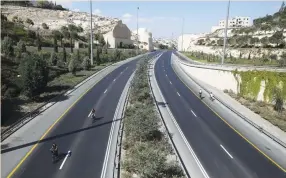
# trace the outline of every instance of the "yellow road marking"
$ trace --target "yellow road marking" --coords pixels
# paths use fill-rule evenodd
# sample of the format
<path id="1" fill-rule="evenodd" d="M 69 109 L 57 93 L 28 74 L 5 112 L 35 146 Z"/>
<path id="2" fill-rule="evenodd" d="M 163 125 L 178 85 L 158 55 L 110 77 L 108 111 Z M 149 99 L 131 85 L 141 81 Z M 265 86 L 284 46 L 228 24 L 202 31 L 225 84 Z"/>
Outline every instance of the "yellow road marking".
<path id="1" fill-rule="evenodd" d="M 239 135 L 246 141 L 251 145 L 258 151 L 267 158 L 275 165 L 283 171 L 286 172 L 286 169 L 285 169 L 277 163 L 267 155 L 263 152 L 250 141 L 244 136 L 233 127 L 224 119 L 216 112 L 202 100 L 201 101 L 215 114 L 226 124 Z M 181 79 L 178 74 L 174 69 L 172 65 L 171 65 L 173 70 L 184 85 L 199 99 L 200 99 L 199 96 L 197 96 L 193 90 Z"/>
<path id="2" fill-rule="evenodd" d="M 44 138 L 56 124 L 74 105 L 86 94 L 100 81 L 104 78 L 104 77 L 98 81 L 82 94 L 80 96 L 64 113 L 54 122 L 42 136 L 39 140 L 30 150 L 24 157 L 10 173 L 7 177 L 8 178 L 12 177 L 13 175 L 17 170 L 23 163 L 33 151 L 38 145 L 41 140 L 44 139 Z"/>

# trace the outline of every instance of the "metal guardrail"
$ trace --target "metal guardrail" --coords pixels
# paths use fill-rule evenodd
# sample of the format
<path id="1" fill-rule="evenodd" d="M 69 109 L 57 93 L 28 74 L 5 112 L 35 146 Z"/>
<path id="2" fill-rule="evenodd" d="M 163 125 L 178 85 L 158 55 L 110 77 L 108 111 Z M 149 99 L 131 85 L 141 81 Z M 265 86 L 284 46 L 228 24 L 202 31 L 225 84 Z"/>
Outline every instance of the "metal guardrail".
<path id="1" fill-rule="evenodd" d="M 178 57 L 184 61 L 185 61 L 190 64 L 197 65 L 213 67 L 222 67 L 229 68 L 229 70 L 236 70 L 232 68 L 242 68 L 246 69 L 261 70 L 266 70 L 280 72 L 286 72 L 286 68 L 284 67 L 270 66 L 256 65 L 258 66 L 252 65 L 254 66 L 248 65 L 230 64 L 223 64 L 225 65 L 218 64 L 214 64 L 204 63 L 192 60 L 193 59 L 189 58 L 183 54 L 179 52 L 175 51 L 174 50 L 174 54 L 178 55 L 176 56 Z M 226 69 L 221 69 L 223 68 L 219 69 L 213 69 L 216 70 L 227 70 Z"/>
<path id="2" fill-rule="evenodd" d="M 167 127 L 166 123 L 163 118 L 163 116 L 159 108 L 159 106 L 157 102 L 156 101 L 155 95 L 153 89 L 151 85 L 151 82 L 150 77 L 148 72 L 148 82 L 152 95 L 154 102 L 156 106 L 158 112 L 161 118 L 161 120 L 163 123 L 165 128 L 166 128 L 169 139 L 171 141 L 173 149 L 175 150 L 176 154 L 178 157 L 180 161 L 180 163 L 184 171 L 185 175 L 189 178 L 190 178 L 190 176 L 184 163 L 181 157 L 175 144 L 173 140 L 172 135 Z M 154 58 L 156 59 L 159 55 Z M 154 66 L 155 68 L 155 65 Z"/>
<path id="3" fill-rule="evenodd" d="M 73 92 L 78 88 L 90 80 L 97 75 L 103 71 L 107 68 L 115 64 L 117 63 L 115 63 L 105 66 L 105 67 L 96 73 L 88 77 L 83 81 L 78 83 L 75 87 L 71 87 L 66 90 L 57 96 L 53 98 L 52 98 L 38 107 L 32 111 L 29 112 L 23 116 L 18 120 L 14 123 L 12 124 L 6 129 L 1 132 L 1 140 L 2 142 L 11 135 L 23 126 L 29 122 L 37 116 L 51 107 L 58 102 L 59 98 L 64 96 L 69 90 L 71 90 L 68 94 L 72 93 Z M 146 54 L 141 54 L 141 55 L 133 57 L 132 58 L 140 57 L 145 55 Z M 118 61 L 121 62 L 123 61 Z"/>
<path id="4" fill-rule="evenodd" d="M 124 124 L 123 119 L 121 119 L 119 124 L 120 124 L 118 132 L 118 134 L 116 142 L 116 148 L 114 161 L 113 174 L 113 178 L 120 178 L 120 169 L 121 151 L 121 147 L 122 143 L 123 135 Z M 130 87 L 128 89 L 127 93 L 127 97 L 125 99 L 124 104 L 124 108 L 121 115 L 121 118 L 124 118 L 126 109 L 127 108 L 127 104 L 129 100 L 130 96 L 130 91 L 132 87 L 133 81 L 134 78 L 133 78 L 130 83 Z M 150 55 L 152 55 L 152 53 L 148 53 L 147 56 Z M 142 55 L 141 57 L 145 56 L 146 55 Z M 134 72 L 136 73 L 137 68 Z M 117 169 L 117 174 L 115 173 L 116 171 Z"/>
<path id="5" fill-rule="evenodd" d="M 240 117 L 248 123 L 273 140 L 285 148 L 286 148 L 286 143 L 285 143 L 279 139 L 278 138 L 267 131 L 260 126 L 255 123 L 239 112 L 237 111 L 226 103 L 219 98 L 215 96 L 213 97 L 223 105 L 229 109 L 234 113 Z M 193 81 L 203 89 L 209 93 L 210 93 L 210 91 L 198 83 L 194 78 L 189 75 L 188 75 Z M 185 65 L 187 64 L 181 63 Z"/>

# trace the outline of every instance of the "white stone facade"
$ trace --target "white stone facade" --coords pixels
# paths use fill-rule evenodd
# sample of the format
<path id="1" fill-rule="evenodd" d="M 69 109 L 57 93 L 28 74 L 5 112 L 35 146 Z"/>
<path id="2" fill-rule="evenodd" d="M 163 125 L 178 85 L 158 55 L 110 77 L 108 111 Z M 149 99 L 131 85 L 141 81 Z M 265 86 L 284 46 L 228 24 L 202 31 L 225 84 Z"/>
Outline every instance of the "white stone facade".
<path id="1" fill-rule="evenodd" d="M 113 29 L 111 31 L 103 35 L 104 36 L 104 40 L 110 44 L 109 48 L 115 48 L 123 45 L 124 44 L 133 44 L 133 41 L 131 39 L 131 32 L 127 26 L 120 21 L 113 27 Z"/>
<path id="2" fill-rule="evenodd" d="M 237 16 L 228 20 L 228 28 L 233 28 L 248 27 L 252 25 L 251 20 L 251 18 L 249 17 L 245 17 Z M 211 28 L 211 32 L 214 32 L 219 29 L 225 28 L 226 22 L 225 24 L 226 20 L 220 20 L 218 26 L 214 26 Z"/>
<path id="3" fill-rule="evenodd" d="M 150 51 L 154 50 L 153 43 L 152 33 L 150 32 L 145 28 L 139 28 L 138 31 L 138 39 L 140 43 L 139 42 L 139 47 L 140 49 L 144 49 Z M 134 44 L 136 44 L 137 30 L 135 30 L 131 33 L 136 34 L 131 38 L 134 40 Z"/>
<path id="4" fill-rule="evenodd" d="M 206 35 L 207 34 L 201 33 L 203 34 L 183 34 L 183 38 L 182 35 L 178 37 L 178 43 L 177 41 L 178 47 L 178 51 L 189 51 L 189 48 L 196 43 L 197 39 Z M 183 45 L 182 43 L 183 40 Z"/>

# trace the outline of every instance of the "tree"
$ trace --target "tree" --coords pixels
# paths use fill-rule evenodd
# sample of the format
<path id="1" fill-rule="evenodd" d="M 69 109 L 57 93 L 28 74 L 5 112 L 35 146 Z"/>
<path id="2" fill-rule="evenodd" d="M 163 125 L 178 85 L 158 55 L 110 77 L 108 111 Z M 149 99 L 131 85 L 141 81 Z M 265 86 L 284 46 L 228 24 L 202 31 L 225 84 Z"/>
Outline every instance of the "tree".
<path id="1" fill-rule="evenodd" d="M 283 109 L 284 100 L 283 96 L 282 91 L 280 88 L 276 87 L 275 89 L 274 87 L 273 94 L 274 94 L 273 97 L 273 101 L 275 102 L 274 107 L 275 110 L 279 112 L 281 112 Z"/>
<path id="2" fill-rule="evenodd" d="M 268 57 L 272 60 L 277 60 L 277 55 L 276 54 L 272 54 Z"/>
<path id="3" fill-rule="evenodd" d="M 66 51 L 64 45 L 63 48 L 63 61 L 66 62 L 67 61 L 66 56 L 67 58 L 66 54 Z"/>
<path id="4" fill-rule="evenodd" d="M 56 38 L 56 40 L 60 40 L 61 44 L 62 47 L 63 45 L 63 39 L 64 37 L 62 33 L 58 30 L 53 30 L 52 33 L 53 38 Z"/>
<path id="5" fill-rule="evenodd" d="M 17 43 L 17 57 L 21 57 L 22 53 L 25 53 L 26 51 L 26 47 L 25 43 L 21 40 Z"/>
<path id="6" fill-rule="evenodd" d="M 98 66 L 99 64 L 100 66 L 101 62 L 100 54 L 102 54 L 102 47 L 100 46 L 97 47 L 96 56 L 96 60 Z"/>
<path id="7" fill-rule="evenodd" d="M 280 56 L 280 58 L 279 63 L 281 67 L 286 66 L 286 52 L 283 52 Z"/>
<path id="8" fill-rule="evenodd" d="M 70 38 L 70 34 L 68 28 L 66 26 L 62 26 L 61 28 L 61 32 L 63 36 L 63 38 L 68 39 Z M 64 43 L 63 46 L 64 48 Z"/>
<path id="9" fill-rule="evenodd" d="M 46 23 L 42 23 L 42 28 L 45 29 L 49 29 L 48 25 Z"/>
<path id="10" fill-rule="evenodd" d="M 121 51 L 120 51 L 117 49 L 115 49 L 114 54 L 114 61 L 119 61 L 121 58 Z"/>
<path id="11" fill-rule="evenodd" d="M 264 31 L 265 35 L 266 33 L 266 32 L 271 30 L 271 26 L 268 24 L 263 24 L 262 26 L 261 24 L 260 30 Z"/>
<path id="12" fill-rule="evenodd" d="M 1 13 L 1 21 L 4 22 L 8 21 L 7 17 Z"/>
<path id="13" fill-rule="evenodd" d="M 57 64 L 58 59 L 57 56 L 56 52 L 52 52 L 51 54 L 50 61 L 50 65 L 52 66 L 56 66 Z"/>
<path id="14" fill-rule="evenodd" d="M 36 37 L 36 32 L 31 30 L 27 30 L 27 37 L 33 39 L 37 38 Z"/>
<path id="15" fill-rule="evenodd" d="M 223 46 L 223 39 L 219 39 L 218 41 L 217 39 L 217 43 L 219 46 Z"/>
<path id="16" fill-rule="evenodd" d="M 26 20 L 26 24 L 30 25 L 28 26 L 33 26 L 34 24 L 34 23 L 31 19 L 27 18 Z"/>
<path id="17" fill-rule="evenodd" d="M 282 39 L 284 39 L 283 32 L 282 31 L 278 31 L 276 32 L 269 38 L 269 42 L 272 43 L 276 44 L 277 47 L 282 44 L 283 44 L 284 40 Z"/>
<path id="18" fill-rule="evenodd" d="M 250 44 L 253 45 L 254 45 L 259 42 L 259 38 L 255 37 L 251 37 L 250 40 Z"/>
<path id="19" fill-rule="evenodd" d="M 269 42 L 269 38 L 268 37 L 264 37 L 260 39 L 260 41 L 263 47 L 266 47 L 267 46 Z"/>
<path id="20" fill-rule="evenodd" d="M 39 52 L 40 50 L 41 52 L 42 46 L 41 38 L 38 31 L 37 35 L 36 44 Z"/>
<path id="21" fill-rule="evenodd" d="M 197 41 L 197 45 L 204 45 L 205 44 L 205 40 L 204 39 L 200 39 Z"/>
<path id="22" fill-rule="evenodd" d="M 25 95 L 31 98 L 42 92 L 42 91 L 46 86 L 48 81 L 49 71 L 47 67 L 46 61 L 39 55 L 37 54 L 33 54 L 25 57 L 21 62 L 19 68 L 19 72 L 21 76 L 22 84 L 23 84 L 22 88 Z"/>
<path id="23" fill-rule="evenodd" d="M 6 36 L 1 42 L 1 53 L 8 57 L 10 57 L 14 56 L 13 40 L 10 37 Z"/>
<path id="24" fill-rule="evenodd" d="M 89 70 L 91 66 L 90 65 L 90 60 L 88 56 L 84 57 L 82 64 L 82 68 L 85 70 Z"/>
<path id="25" fill-rule="evenodd" d="M 101 34 L 99 38 L 99 42 L 100 46 L 102 46 L 103 47 L 106 43 L 102 34 Z"/>
<path id="26" fill-rule="evenodd" d="M 70 39 L 70 43 L 71 53 L 73 53 L 73 45 L 72 40 L 78 39 L 78 33 L 77 35 L 78 29 L 75 25 L 71 24 L 68 25 L 68 30 Z"/>
<path id="27" fill-rule="evenodd" d="M 72 55 L 70 62 L 69 60 L 69 65 L 68 66 L 69 72 L 71 72 L 74 76 L 76 73 L 76 66 L 75 62 L 76 64 L 76 59 L 75 55 L 76 54 Z"/>

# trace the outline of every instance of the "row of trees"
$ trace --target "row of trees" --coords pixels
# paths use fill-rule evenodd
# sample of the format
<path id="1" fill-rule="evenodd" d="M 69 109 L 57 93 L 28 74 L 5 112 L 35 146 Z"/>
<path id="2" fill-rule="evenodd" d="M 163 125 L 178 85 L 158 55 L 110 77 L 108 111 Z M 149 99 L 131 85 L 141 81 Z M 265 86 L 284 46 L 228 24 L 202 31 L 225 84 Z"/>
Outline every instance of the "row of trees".
<path id="1" fill-rule="evenodd" d="M 61 5 L 57 5 L 55 1 L 55 3 L 51 1 L 42 0 L 36 1 L 12 1 L 9 0 L 5 1 L 1 1 L 1 5 L 12 5 L 19 6 L 30 7 L 34 7 L 46 9 L 57 10 L 69 10 L 65 8 L 64 9 Z"/>
<path id="2" fill-rule="evenodd" d="M 282 31 L 277 31 L 270 37 L 264 37 L 260 39 L 257 37 L 253 37 L 249 35 L 235 35 L 227 39 L 227 44 L 231 47 L 247 48 L 252 47 L 268 47 L 283 48 L 285 47 L 285 43 L 283 33 Z M 216 40 L 210 40 L 210 38 L 205 38 L 207 39 L 200 39 L 197 41 L 197 45 L 200 45 L 223 46 L 223 39 L 221 38 L 215 41 Z M 273 46 L 271 45 L 272 43 L 273 45 Z"/>

